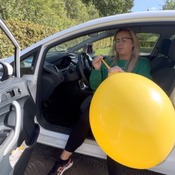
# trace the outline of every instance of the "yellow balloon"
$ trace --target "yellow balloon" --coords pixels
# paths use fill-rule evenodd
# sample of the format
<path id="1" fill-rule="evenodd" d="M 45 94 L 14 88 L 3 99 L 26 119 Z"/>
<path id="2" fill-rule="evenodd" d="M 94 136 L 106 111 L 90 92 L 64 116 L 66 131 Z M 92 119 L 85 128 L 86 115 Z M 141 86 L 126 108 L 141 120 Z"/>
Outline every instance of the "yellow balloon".
<path id="1" fill-rule="evenodd" d="M 91 102 L 90 111 L 90 123 L 92 131 L 97 142 L 104 152 L 114 160 L 126 166 L 139 169 L 146 169 L 157 165 L 162 162 L 166 158 L 173 148 L 175 143 L 175 111 L 173 106 L 168 97 L 160 87 L 152 81 L 140 75 L 129 73 L 119 73 L 111 76 L 104 80 L 95 92 Z"/>

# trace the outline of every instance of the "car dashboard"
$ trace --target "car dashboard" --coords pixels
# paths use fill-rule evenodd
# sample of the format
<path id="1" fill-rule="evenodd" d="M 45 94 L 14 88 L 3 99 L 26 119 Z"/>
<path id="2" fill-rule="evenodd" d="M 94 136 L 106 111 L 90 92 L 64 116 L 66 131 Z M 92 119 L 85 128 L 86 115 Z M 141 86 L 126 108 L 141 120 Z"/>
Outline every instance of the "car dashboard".
<path id="1" fill-rule="evenodd" d="M 55 53 L 49 54 L 51 53 L 48 54 L 44 63 L 43 71 L 42 76 L 43 94 L 42 92 L 43 101 L 49 98 L 49 97 L 56 87 L 62 83 L 65 83 L 79 81 L 81 78 L 77 65 L 78 61 L 77 56 L 77 54 L 69 53 L 61 53 L 61 54 L 57 52 L 57 56 Z"/>

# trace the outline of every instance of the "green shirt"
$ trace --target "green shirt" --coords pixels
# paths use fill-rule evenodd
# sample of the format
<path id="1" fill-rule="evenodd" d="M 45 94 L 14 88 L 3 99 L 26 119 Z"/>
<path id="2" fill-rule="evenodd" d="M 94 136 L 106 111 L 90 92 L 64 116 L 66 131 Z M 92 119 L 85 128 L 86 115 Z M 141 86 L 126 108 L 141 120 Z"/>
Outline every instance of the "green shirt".
<path id="1" fill-rule="evenodd" d="M 102 62 L 102 65 L 100 69 L 98 70 L 92 69 L 90 76 L 89 83 L 90 81 L 90 85 L 93 90 L 96 90 L 99 85 L 100 85 L 102 81 L 108 77 L 108 70 L 104 64 Z M 134 73 L 142 75 L 150 79 L 152 79 L 151 75 L 150 74 L 150 66 L 149 62 L 146 58 L 140 57 L 133 70 L 132 73 Z M 122 68 L 124 68 L 126 66 L 127 62 L 126 60 L 116 60 L 116 62 L 112 64 L 114 65 L 112 66 L 116 66 L 116 65 Z M 104 60 L 110 65 L 110 61 L 107 59 Z"/>

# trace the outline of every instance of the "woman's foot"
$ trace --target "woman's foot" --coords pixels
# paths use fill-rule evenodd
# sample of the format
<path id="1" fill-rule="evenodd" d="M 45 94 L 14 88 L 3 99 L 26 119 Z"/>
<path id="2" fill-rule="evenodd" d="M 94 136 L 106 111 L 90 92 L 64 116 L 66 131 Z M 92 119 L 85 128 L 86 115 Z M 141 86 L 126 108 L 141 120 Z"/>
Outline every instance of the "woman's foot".
<path id="1" fill-rule="evenodd" d="M 51 170 L 48 174 L 49 175 L 61 175 L 68 169 L 73 165 L 73 162 L 70 157 L 68 160 L 62 160 L 59 158 L 58 158 L 55 163 Z"/>

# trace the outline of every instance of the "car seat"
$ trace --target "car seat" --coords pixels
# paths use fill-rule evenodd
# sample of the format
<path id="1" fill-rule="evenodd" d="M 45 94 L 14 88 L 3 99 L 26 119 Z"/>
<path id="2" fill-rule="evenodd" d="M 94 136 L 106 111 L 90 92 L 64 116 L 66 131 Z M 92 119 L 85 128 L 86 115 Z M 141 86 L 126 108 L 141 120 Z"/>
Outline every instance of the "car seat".
<path id="1" fill-rule="evenodd" d="M 153 60 L 152 59 L 150 63 L 151 69 L 151 73 L 153 73 L 163 68 L 172 67 L 174 66 L 175 62 L 175 40 L 171 41 L 170 39 L 164 39 L 160 48 L 161 52 L 159 53 L 162 55 L 155 58 Z"/>
<path id="2" fill-rule="evenodd" d="M 170 67 L 174 67 L 175 65 L 175 40 L 172 40 L 171 45 L 168 52 L 169 63 Z"/>
<path id="3" fill-rule="evenodd" d="M 160 70 L 153 73 L 152 72 L 153 81 L 159 85 L 165 92 L 169 97 L 174 88 L 175 84 L 175 68 L 164 68 Z"/>
<path id="4" fill-rule="evenodd" d="M 168 56 L 168 52 L 171 44 L 171 40 L 169 39 L 163 39 L 162 42 L 160 49 L 160 54 L 163 56 L 167 57 Z"/>

